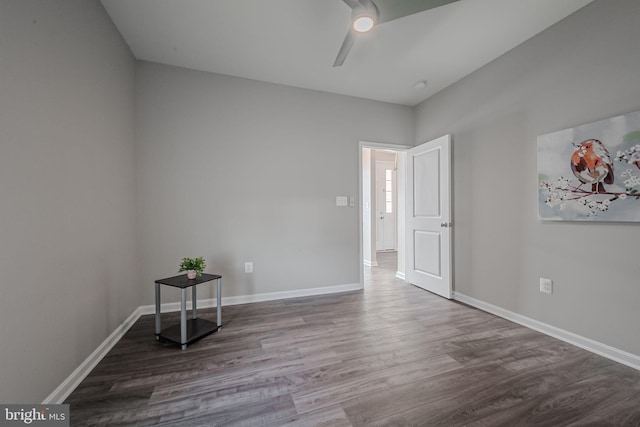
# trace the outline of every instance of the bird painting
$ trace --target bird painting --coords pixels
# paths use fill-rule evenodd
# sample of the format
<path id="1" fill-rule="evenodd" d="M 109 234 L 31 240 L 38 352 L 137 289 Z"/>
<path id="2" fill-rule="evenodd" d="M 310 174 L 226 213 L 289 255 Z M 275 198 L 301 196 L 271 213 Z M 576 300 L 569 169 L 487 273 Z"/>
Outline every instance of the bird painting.
<path id="1" fill-rule="evenodd" d="M 543 220 L 640 222 L 640 110 L 631 113 L 552 132 L 538 136 L 538 208 L 539 218 Z"/>
<path id="2" fill-rule="evenodd" d="M 575 149 L 571 157 L 571 168 L 573 173 L 579 180 L 583 184 L 591 184 L 592 188 L 592 193 L 605 193 L 604 183 L 609 184 L 613 184 L 614 180 L 614 174 L 612 158 L 603 143 L 597 139 L 588 139 L 578 144 L 574 144 Z"/>

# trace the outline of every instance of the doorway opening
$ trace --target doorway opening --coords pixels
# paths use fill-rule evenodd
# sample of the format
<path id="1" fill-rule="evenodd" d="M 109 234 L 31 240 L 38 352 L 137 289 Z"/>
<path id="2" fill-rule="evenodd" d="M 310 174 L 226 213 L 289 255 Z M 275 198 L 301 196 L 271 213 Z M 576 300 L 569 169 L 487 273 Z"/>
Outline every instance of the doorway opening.
<path id="1" fill-rule="evenodd" d="M 406 150 L 411 147 L 386 144 L 360 142 L 360 175 L 360 242 L 361 254 L 360 261 L 361 283 L 364 287 L 364 269 L 374 268 L 380 266 L 379 261 L 383 261 L 386 269 L 394 268 L 394 276 L 404 280 L 404 272 L 405 232 L 404 223 Z"/>

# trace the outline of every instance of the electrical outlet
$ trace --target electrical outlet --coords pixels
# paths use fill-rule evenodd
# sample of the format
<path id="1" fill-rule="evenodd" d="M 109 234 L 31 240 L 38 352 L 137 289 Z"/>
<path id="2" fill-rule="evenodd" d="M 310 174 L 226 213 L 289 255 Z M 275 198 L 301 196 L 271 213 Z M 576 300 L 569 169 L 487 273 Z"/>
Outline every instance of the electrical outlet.
<path id="1" fill-rule="evenodd" d="M 253 262 L 245 262 L 245 273 L 253 273 Z"/>
<path id="2" fill-rule="evenodd" d="M 540 278 L 540 289 L 539 289 L 541 293 L 552 294 L 553 288 L 553 281 L 550 279 L 544 278 Z"/>

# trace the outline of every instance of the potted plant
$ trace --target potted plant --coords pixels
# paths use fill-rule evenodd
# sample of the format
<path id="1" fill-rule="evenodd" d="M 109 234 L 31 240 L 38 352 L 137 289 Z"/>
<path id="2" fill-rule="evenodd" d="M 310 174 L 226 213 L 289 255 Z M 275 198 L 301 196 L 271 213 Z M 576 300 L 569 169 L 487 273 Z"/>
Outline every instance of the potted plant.
<path id="1" fill-rule="evenodd" d="M 183 258 L 179 268 L 179 272 L 186 271 L 188 279 L 194 279 L 198 276 L 201 276 L 203 271 L 206 267 L 205 261 L 203 257 L 198 257 L 196 258 Z"/>

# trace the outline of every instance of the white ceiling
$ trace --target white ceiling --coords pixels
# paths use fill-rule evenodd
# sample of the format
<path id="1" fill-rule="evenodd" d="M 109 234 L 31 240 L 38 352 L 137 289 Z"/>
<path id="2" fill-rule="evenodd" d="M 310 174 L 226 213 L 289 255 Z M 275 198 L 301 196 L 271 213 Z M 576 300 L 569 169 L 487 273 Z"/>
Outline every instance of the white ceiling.
<path id="1" fill-rule="evenodd" d="M 351 10 L 342 0 L 101 0 L 104 6 L 133 52 L 138 59 L 263 81 L 413 106 L 462 78 L 589 3 L 593 0 L 463 0 L 382 24 L 357 41 L 342 67 L 331 67 L 348 28 Z M 415 82 L 425 80 L 429 83 L 425 89 L 414 89 Z"/>

